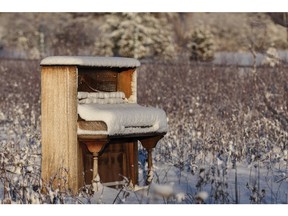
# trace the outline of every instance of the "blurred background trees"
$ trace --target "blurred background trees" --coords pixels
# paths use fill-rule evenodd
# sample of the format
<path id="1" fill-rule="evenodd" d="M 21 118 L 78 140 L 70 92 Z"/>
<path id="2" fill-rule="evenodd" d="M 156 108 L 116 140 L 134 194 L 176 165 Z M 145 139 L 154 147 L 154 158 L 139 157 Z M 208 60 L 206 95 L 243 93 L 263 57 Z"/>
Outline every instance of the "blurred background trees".
<path id="1" fill-rule="evenodd" d="M 138 58 L 150 57 L 154 56 L 157 57 L 161 56 L 167 58 L 175 56 L 176 52 L 176 45 L 173 40 L 172 26 L 168 21 L 166 14 L 134 13 L 115 13 L 111 14 L 105 15 L 105 21 L 100 28 L 101 32 L 99 37 L 95 44 L 95 53 L 107 56 L 122 56 Z"/>
<path id="2" fill-rule="evenodd" d="M 183 58 L 199 61 L 208 61 L 213 60 L 215 52 L 224 51 L 240 52 L 245 51 L 265 52 L 272 47 L 279 50 L 287 49 L 287 15 L 283 13 L 15 13 L 0 13 L 0 56 L 18 58 L 39 59 L 51 55 L 94 55 L 117 56 L 127 56 L 142 59 L 148 59 L 155 58 L 160 59 Z"/>
<path id="3" fill-rule="evenodd" d="M 209 61 L 213 60 L 214 56 L 214 38 L 212 34 L 209 30 L 210 29 L 205 28 L 201 27 L 203 28 L 198 28 L 188 35 L 187 43 L 187 47 L 189 51 L 189 55 L 191 60 L 202 61 Z"/>
<path id="4" fill-rule="evenodd" d="M 269 15 L 275 23 L 280 25 L 286 28 L 286 38 L 288 43 L 288 13 L 269 13 Z"/>

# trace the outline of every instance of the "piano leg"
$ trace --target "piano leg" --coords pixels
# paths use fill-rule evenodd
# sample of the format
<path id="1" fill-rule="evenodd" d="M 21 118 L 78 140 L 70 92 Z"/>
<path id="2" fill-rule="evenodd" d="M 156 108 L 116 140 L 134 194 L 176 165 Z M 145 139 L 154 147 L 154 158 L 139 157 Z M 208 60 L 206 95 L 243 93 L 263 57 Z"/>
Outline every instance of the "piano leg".
<path id="1" fill-rule="evenodd" d="M 139 140 L 144 148 L 145 148 L 148 153 L 148 173 L 146 181 L 146 185 L 148 185 L 152 182 L 153 176 L 153 167 L 152 156 L 152 152 L 153 148 L 155 148 L 159 140 L 163 138 L 163 135 L 157 135 L 159 136 L 147 137 L 143 138 L 139 139 Z"/>
<path id="2" fill-rule="evenodd" d="M 81 143 L 84 143 L 86 145 L 89 152 L 92 153 L 93 157 L 93 177 L 92 182 L 98 175 L 99 174 L 98 169 L 98 162 L 99 154 L 102 153 L 103 150 L 108 143 L 110 141 L 107 139 L 101 139 L 97 140 L 81 140 Z"/>
<path id="3" fill-rule="evenodd" d="M 93 157 L 93 180 L 97 177 L 99 172 L 98 171 L 98 160 L 99 154 L 98 152 L 94 152 L 92 153 Z"/>

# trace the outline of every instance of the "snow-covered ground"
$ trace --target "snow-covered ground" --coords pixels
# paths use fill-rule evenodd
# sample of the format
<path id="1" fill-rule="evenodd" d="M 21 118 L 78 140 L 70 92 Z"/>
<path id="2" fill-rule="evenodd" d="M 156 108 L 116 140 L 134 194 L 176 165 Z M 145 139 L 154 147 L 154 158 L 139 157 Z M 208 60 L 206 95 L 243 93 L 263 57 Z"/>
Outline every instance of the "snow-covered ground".
<path id="1" fill-rule="evenodd" d="M 186 204 L 193 203 L 222 204 L 249 204 L 253 203 L 270 204 L 287 204 L 288 182 L 285 171 L 277 168 L 269 170 L 263 167 L 259 169 L 256 164 L 254 165 L 241 164 L 237 165 L 237 169 L 222 164 L 221 162 L 216 165 L 205 166 L 196 174 L 192 174 L 191 172 L 183 171 L 176 167 L 162 162 L 157 162 L 154 167 L 154 178 L 152 184 L 148 186 L 137 186 L 134 188 L 125 188 L 121 191 L 104 187 L 101 195 L 97 194 L 92 200 L 93 203 L 100 203 L 151 204 L 155 203 L 162 204 Z M 215 172 L 213 176 L 213 167 Z"/>
<path id="2" fill-rule="evenodd" d="M 153 180 L 150 186 L 145 185 L 144 181 L 146 173 L 143 169 L 147 166 L 145 159 L 145 152 L 140 146 L 139 155 L 139 184 L 134 187 L 127 185 L 120 189 L 115 189 L 106 187 L 99 183 L 98 190 L 93 194 L 84 193 L 74 196 L 68 194 L 61 194 L 57 191 L 51 189 L 48 194 L 41 194 L 39 189 L 40 164 L 40 159 L 38 137 L 33 135 L 24 137 L 18 135 L 10 136 L 9 142 L 3 142 L 7 136 L 2 125 L 0 128 L 1 145 L 1 166 L 0 199 L 4 204 L 8 199 L 13 203 L 68 203 L 72 204 L 76 203 L 123 204 L 193 204 L 197 203 L 218 204 L 248 204 L 252 203 L 271 204 L 287 204 L 288 194 L 287 161 L 281 158 L 275 163 L 266 163 L 266 161 L 244 161 L 236 162 L 232 160 L 232 157 L 224 157 L 232 153 L 220 155 L 206 154 L 199 153 L 193 164 L 185 164 L 181 167 L 172 162 L 165 161 L 161 155 L 161 149 L 165 147 L 165 139 L 159 143 L 153 154 L 154 160 Z M 12 142 L 23 146 L 11 145 Z M 30 143 L 30 147 L 26 145 L 24 140 L 28 143 Z M 4 184 L 8 191 L 4 192 Z M 22 142 L 15 142 L 21 138 Z M 8 144 L 10 148 L 5 148 Z"/>
<path id="3" fill-rule="evenodd" d="M 165 110 L 169 121 L 169 131 L 153 152 L 154 176 L 152 183 L 148 188 L 144 186 L 145 173 L 143 168 L 148 165 L 142 156 L 146 154 L 140 147 L 139 152 L 139 186 L 133 189 L 128 185 L 118 190 L 106 187 L 91 195 L 84 193 L 80 196 L 72 196 L 69 192 L 61 193 L 50 189 L 48 184 L 48 193 L 40 193 L 41 183 L 39 178 L 41 170 L 40 164 L 41 156 L 40 127 L 32 124 L 37 121 L 30 113 L 32 109 L 40 108 L 37 104 L 23 109 L 25 102 L 30 101 L 35 94 L 34 89 L 40 89 L 39 82 L 33 81 L 29 83 L 39 83 L 28 88 L 24 84 L 22 76 L 18 77 L 19 88 L 8 86 L 3 91 L 16 90 L 7 96 L 6 107 L 1 107 L 0 112 L 5 112 L 5 116 L 0 118 L 0 202 L 25 203 L 114 203 L 121 204 L 150 203 L 188 204 L 201 203 L 213 204 L 220 203 L 248 203 L 287 204 L 288 182 L 287 128 L 285 129 L 277 118 L 287 115 L 285 93 L 285 82 L 287 85 L 287 74 L 285 68 L 270 68 L 258 67 L 257 74 L 263 80 L 254 88 L 249 68 L 217 67 L 204 67 L 186 64 L 166 65 L 155 65 L 146 65 L 139 71 L 138 98 L 140 104 L 158 107 Z M 279 115 L 275 115 L 265 108 L 262 96 L 268 94 L 272 107 L 279 110 Z M 7 80 L 12 80 L 17 75 L 27 75 L 21 71 L 15 70 L 14 76 Z M 9 69 L 5 76 L 12 75 Z M 26 77 L 33 77 L 29 73 Z"/>
<path id="4" fill-rule="evenodd" d="M 214 64 L 225 65 L 234 65 L 245 66 L 249 66 L 253 65 L 253 57 L 251 53 L 245 52 L 218 52 L 215 54 L 215 58 L 213 61 Z M 288 60 L 288 52 L 285 50 L 278 50 L 277 53 L 278 59 L 286 63 Z M 265 55 L 260 53 L 256 53 L 256 65 L 258 66 L 263 64 L 266 56 Z"/>

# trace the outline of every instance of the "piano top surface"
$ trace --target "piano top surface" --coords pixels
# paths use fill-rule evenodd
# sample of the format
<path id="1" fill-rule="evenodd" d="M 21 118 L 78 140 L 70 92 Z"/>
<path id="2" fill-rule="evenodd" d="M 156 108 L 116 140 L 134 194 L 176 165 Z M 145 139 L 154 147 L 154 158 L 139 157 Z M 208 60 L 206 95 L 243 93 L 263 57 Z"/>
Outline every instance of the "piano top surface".
<path id="1" fill-rule="evenodd" d="M 43 59 L 40 64 L 42 66 L 50 66 L 71 65 L 91 67 L 105 67 L 124 68 L 135 68 L 140 66 L 140 61 L 136 59 L 132 58 L 120 57 L 112 57 L 92 56 L 51 56 Z"/>

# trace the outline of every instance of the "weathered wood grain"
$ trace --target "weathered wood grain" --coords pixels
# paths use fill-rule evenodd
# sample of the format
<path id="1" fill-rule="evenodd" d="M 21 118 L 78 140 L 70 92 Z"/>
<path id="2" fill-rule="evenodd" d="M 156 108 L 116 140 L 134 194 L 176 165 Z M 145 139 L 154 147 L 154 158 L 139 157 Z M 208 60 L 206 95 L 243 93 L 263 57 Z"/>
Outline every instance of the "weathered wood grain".
<path id="1" fill-rule="evenodd" d="M 84 130 L 99 131 L 107 131 L 107 126 L 105 122 L 101 121 L 86 121 L 82 120 L 84 121 L 78 121 L 78 126 L 79 128 Z"/>
<path id="2" fill-rule="evenodd" d="M 82 153 L 77 140 L 77 67 L 73 66 L 43 66 L 41 70 L 41 98 L 42 148 L 42 178 L 47 182 L 51 176 L 55 175 L 59 169 L 64 168 L 68 170 L 67 176 L 68 184 L 64 186 L 70 188 L 75 192 L 83 182 L 78 176 L 82 171 Z"/>

